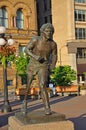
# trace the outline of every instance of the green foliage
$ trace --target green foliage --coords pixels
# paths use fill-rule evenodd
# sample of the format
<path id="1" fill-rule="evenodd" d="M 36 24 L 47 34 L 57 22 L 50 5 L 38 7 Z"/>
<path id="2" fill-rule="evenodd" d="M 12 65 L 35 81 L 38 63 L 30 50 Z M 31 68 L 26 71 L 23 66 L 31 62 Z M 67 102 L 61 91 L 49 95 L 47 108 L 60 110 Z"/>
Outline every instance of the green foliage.
<path id="1" fill-rule="evenodd" d="M 5 68 L 7 65 L 7 63 L 13 61 L 14 63 L 15 58 L 15 54 L 12 54 L 6 57 L 7 56 L 4 56 L 0 57 L 0 64 L 3 64 Z"/>
<path id="2" fill-rule="evenodd" d="M 75 80 L 76 80 L 76 72 L 72 69 L 71 68 L 71 67 L 67 65 L 68 66 L 59 66 L 55 68 L 52 72 L 51 76 L 50 77 L 51 81 L 57 85 L 62 86 L 66 86 L 71 85 L 72 81 Z"/>
<path id="3" fill-rule="evenodd" d="M 8 56 L 7 59 L 8 62 L 16 60 L 15 59 L 15 54 L 12 54 Z"/>
<path id="4" fill-rule="evenodd" d="M 14 65 L 15 63 L 16 66 L 18 76 L 19 75 L 26 74 L 26 69 L 29 62 L 29 56 L 27 56 L 23 53 L 21 53 L 19 57 L 18 55 L 15 59 Z"/>

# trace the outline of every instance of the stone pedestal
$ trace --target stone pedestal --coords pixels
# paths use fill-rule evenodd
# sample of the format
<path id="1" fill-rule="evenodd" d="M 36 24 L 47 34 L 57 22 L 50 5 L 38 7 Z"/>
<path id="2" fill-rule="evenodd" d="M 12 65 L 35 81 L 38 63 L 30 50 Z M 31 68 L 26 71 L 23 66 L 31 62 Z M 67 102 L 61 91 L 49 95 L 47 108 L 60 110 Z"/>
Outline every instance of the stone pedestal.
<path id="1" fill-rule="evenodd" d="M 44 112 L 40 111 L 33 111 L 35 112 L 28 113 L 27 116 L 23 116 L 21 113 L 17 113 L 16 116 L 13 116 L 9 117 L 9 126 L 8 130 L 74 130 L 74 126 L 72 122 L 70 121 L 66 121 L 65 119 L 65 115 L 63 114 L 59 114 L 54 112 L 50 115 L 45 115 Z"/>

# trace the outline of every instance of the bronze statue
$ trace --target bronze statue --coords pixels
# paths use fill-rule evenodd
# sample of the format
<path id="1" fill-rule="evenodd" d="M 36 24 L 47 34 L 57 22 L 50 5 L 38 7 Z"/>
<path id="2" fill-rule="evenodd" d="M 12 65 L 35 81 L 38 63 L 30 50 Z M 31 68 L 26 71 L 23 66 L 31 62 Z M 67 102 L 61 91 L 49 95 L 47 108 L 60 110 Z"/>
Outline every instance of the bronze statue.
<path id="1" fill-rule="evenodd" d="M 53 41 L 52 36 L 53 38 L 54 28 L 51 23 L 46 23 L 45 25 L 44 23 L 40 29 L 41 36 L 37 36 L 33 37 L 26 47 L 25 49 L 25 53 L 30 56 L 30 60 L 27 70 L 27 90 L 24 101 L 23 105 L 24 113 L 26 109 L 25 108 L 26 104 L 25 104 L 27 100 L 27 97 L 30 86 L 35 75 L 38 74 L 40 88 L 41 90 L 42 98 L 44 105 L 45 110 L 45 114 L 47 115 L 51 114 L 51 110 L 50 107 L 48 94 L 46 88 L 46 86 L 49 74 L 52 69 L 54 69 L 55 65 L 56 65 L 57 57 L 57 44 Z"/>

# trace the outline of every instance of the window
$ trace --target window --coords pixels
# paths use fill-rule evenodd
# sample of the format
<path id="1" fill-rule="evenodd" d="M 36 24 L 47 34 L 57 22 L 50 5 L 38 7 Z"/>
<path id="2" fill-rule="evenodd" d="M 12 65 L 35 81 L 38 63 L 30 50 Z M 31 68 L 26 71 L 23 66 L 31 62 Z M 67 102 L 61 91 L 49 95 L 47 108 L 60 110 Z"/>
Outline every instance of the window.
<path id="1" fill-rule="evenodd" d="M 86 48 L 77 48 L 77 58 L 86 58 Z"/>
<path id="2" fill-rule="evenodd" d="M 24 52 L 25 48 L 25 46 L 21 46 L 20 44 L 19 49 L 19 54 Z"/>
<path id="3" fill-rule="evenodd" d="M 85 3 L 85 0 L 75 0 L 75 2 L 81 3 Z"/>
<path id="4" fill-rule="evenodd" d="M 0 26 L 4 26 L 4 27 L 8 28 L 8 14 L 5 8 L 6 7 L 2 7 L 1 9 L 0 7 Z"/>
<path id="5" fill-rule="evenodd" d="M 13 80 L 7 80 L 7 86 L 12 86 L 13 84 Z"/>
<path id="6" fill-rule="evenodd" d="M 75 10 L 75 21 L 86 21 L 86 20 L 85 16 L 86 12 L 85 10 Z"/>
<path id="7" fill-rule="evenodd" d="M 21 9 L 18 9 L 17 11 L 16 24 L 17 28 L 19 29 L 23 29 L 24 27 L 24 21 L 23 14 Z"/>
<path id="8" fill-rule="evenodd" d="M 76 39 L 86 39 L 86 28 L 77 28 L 76 27 L 75 32 Z"/>

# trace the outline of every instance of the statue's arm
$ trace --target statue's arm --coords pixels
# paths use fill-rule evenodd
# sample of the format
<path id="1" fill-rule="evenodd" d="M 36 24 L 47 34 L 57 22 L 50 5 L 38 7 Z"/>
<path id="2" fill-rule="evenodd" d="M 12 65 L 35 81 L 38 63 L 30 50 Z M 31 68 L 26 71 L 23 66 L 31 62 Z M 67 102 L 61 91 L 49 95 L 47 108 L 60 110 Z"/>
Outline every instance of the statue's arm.
<path id="1" fill-rule="evenodd" d="M 40 56 L 36 55 L 33 53 L 33 49 L 34 49 L 37 43 L 37 39 L 35 38 L 33 38 L 28 44 L 25 49 L 25 53 L 36 60 L 40 62 L 42 61 L 40 60 L 43 60 Z"/>
<path id="2" fill-rule="evenodd" d="M 55 68 L 57 60 L 58 55 L 57 54 L 57 45 L 56 42 L 52 50 L 52 58 L 50 66 L 50 70 L 53 70 Z"/>

